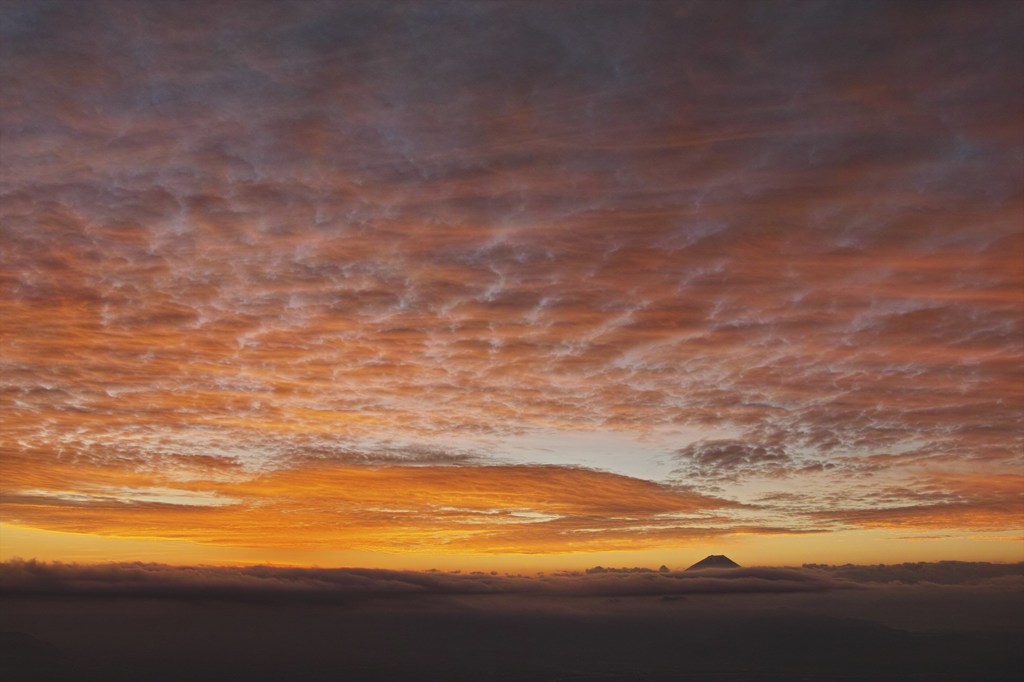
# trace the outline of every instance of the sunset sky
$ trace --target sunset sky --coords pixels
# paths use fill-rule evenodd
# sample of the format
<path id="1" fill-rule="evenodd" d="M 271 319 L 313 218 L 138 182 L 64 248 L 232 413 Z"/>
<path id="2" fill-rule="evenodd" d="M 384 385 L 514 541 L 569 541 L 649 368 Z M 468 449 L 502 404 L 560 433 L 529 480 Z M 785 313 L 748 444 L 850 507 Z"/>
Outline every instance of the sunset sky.
<path id="1" fill-rule="evenodd" d="M 1024 558 L 1024 2 L 198 2 L 2 0 L 0 15 L 0 557 L 55 560 L 543 570 L 603 565 L 685 566 L 708 554 L 727 554 L 743 565 L 958 560 L 1011 562 Z"/>

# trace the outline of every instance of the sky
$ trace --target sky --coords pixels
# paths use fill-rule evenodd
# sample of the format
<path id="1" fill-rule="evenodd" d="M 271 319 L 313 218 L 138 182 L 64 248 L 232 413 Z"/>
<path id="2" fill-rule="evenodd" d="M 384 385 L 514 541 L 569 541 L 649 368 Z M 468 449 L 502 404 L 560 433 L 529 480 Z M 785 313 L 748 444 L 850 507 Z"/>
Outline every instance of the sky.
<path id="1" fill-rule="evenodd" d="M 685 566 L 710 553 L 727 554 L 744 566 L 958 560 L 1010 562 L 1024 560 L 1024 48 L 1024 5 L 1016 2 L 196 2 L 3 0 L 0 4 L 0 522 L 0 559 L 446 568 L 543 569 L 612 565 Z"/>

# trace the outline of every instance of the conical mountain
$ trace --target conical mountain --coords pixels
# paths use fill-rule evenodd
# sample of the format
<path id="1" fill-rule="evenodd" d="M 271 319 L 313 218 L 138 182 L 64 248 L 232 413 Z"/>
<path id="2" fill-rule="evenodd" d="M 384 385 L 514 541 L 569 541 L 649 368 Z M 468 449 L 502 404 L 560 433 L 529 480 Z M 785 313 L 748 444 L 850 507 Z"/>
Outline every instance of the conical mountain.
<path id="1" fill-rule="evenodd" d="M 708 569 L 739 568 L 740 566 L 724 555 L 709 555 L 709 556 L 689 567 L 688 571 Z"/>

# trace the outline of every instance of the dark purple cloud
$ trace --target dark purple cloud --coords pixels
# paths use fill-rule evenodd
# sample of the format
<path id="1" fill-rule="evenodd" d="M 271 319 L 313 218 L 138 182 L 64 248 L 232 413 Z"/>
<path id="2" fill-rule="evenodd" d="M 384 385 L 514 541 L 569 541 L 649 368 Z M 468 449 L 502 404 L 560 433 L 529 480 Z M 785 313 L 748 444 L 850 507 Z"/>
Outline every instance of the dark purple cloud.
<path id="1" fill-rule="evenodd" d="M 778 443 L 758 444 L 740 440 L 718 439 L 720 440 L 699 441 L 678 450 L 675 455 L 682 466 L 679 471 L 680 475 L 687 477 L 718 479 L 737 478 L 744 475 L 764 475 L 768 476 L 783 475 L 794 471 L 797 467 L 783 445 Z"/>
<path id="2" fill-rule="evenodd" d="M 822 572 L 833 578 L 863 584 L 876 583 L 919 584 L 923 583 L 936 585 L 1003 586 L 1018 589 L 1024 588 L 1024 563 L 1008 564 L 998 564 L 981 562 L 941 561 L 937 562 L 921 562 L 890 565 L 847 565 L 835 566 L 808 564 L 803 567 Z"/>
<path id="3" fill-rule="evenodd" d="M 85 565 L 14 560 L 0 564 L 0 592 L 8 596 L 33 595 L 113 597 L 124 596 L 187 599 L 263 600 L 267 599 L 334 600 L 401 595 L 416 597 L 471 595 L 565 597 L 642 597 L 696 594 L 762 594 L 828 591 L 853 587 L 852 583 L 840 582 L 818 572 L 777 568 L 748 568 L 697 572 L 634 572 L 562 573 L 545 576 L 529 576 L 489 573 L 457 573 L 397 571 L 378 569 L 323 569 L 315 568 L 175 566 L 138 563 Z"/>

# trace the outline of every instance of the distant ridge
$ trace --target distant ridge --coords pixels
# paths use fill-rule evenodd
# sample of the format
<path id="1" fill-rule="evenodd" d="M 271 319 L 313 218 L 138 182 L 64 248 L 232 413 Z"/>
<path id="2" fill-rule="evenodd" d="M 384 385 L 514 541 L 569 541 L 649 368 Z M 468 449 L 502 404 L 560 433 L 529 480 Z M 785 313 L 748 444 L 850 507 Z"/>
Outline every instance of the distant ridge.
<path id="1" fill-rule="evenodd" d="M 740 568 L 740 566 L 724 555 L 710 555 L 686 569 L 689 571 L 707 569 Z"/>

